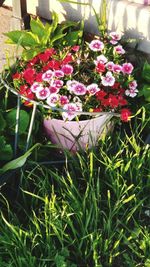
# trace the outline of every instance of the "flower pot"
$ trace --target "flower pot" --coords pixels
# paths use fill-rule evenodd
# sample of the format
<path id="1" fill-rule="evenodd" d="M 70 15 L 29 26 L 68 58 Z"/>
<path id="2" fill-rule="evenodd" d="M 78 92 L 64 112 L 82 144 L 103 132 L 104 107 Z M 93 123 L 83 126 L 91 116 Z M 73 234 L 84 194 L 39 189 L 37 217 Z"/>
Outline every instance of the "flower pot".
<path id="1" fill-rule="evenodd" d="M 48 137 L 49 137 L 52 143 L 56 144 L 62 149 L 67 149 L 71 151 L 71 152 L 75 152 L 78 150 L 83 149 L 83 150 L 88 146 L 90 149 L 92 146 L 96 146 L 99 138 L 102 138 L 102 135 L 107 133 L 113 125 L 111 121 L 112 115 L 108 113 L 88 120 L 78 121 L 68 121 L 66 122 L 62 120 L 54 119 L 44 119 L 44 128 Z"/>

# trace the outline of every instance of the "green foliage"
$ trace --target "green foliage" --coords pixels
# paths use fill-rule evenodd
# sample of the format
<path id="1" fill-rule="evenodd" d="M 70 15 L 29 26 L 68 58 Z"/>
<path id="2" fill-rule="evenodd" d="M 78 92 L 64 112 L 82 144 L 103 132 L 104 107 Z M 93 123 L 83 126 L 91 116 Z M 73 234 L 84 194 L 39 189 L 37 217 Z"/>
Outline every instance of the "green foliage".
<path id="1" fill-rule="evenodd" d="M 4 34 L 8 37 L 7 43 L 11 44 L 15 44 L 18 46 L 22 46 L 24 49 L 22 53 L 22 56 L 24 60 L 28 60 L 32 58 L 47 48 L 55 46 L 59 46 L 60 47 L 67 44 L 68 45 L 78 44 L 76 43 L 81 42 L 81 38 L 83 33 L 81 26 L 80 28 L 80 24 L 81 23 L 68 21 L 61 24 L 59 24 L 59 21 L 57 13 L 53 12 L 52 13 L 52 22 L 51 24 L 47 23 L 44 25 L 39 18 L 35 19 L 31 18 L 30 24 L 31 30 L 29 31 L 12 31 Z M 69 38 L 73 38 L 73 40 L 71 39 Z"/>
<path id="2" fill-rule="evenodd" d="M 146 101 L 150 102 L 150 64 L 146 62 L 145 63 L 143 67 L 142 73 L 143 83 L 142 90 L 140 91 L 140 95 L 143 95 Z"/>
<path id="3" fill-rule="evenodd" d="M 104 267 L 149 266 L 150 258 L 150 240 L 149 223 L 150 205 L 149 194 L 150 178 L 149 174 L 150 162 L 150 154 L 149 145 L 144 145 L 141 139 L 146 123 L 144 108 L 135 120 L 133 127 L 130 128 L 130 133 L 115 130 L 113 135 L 100 141 L 97 149 L 75 155 L 65 154 L 65 163 L 58 164 L 58 157 L 62 154 L 57 151 L 50 149 L 53 161 L 46 165 L 42 163 L 29 160 L 25 166 L 20 183 L 21 191 L 14 205 L 10 199 L 11 206 L 7 198 L 0 194 L 0 200 L 2 208 L 0 223 L 1 234 L 0 237 L 0 258 L 4 267 L 8 263 L 13 266 L 20 267 L 28 266 L 47 267 L 51 266 L 58 267 L 75 267 L 80 266 L 91 267 Z M 53 162 L 56 157 L 56 163 Z"/>

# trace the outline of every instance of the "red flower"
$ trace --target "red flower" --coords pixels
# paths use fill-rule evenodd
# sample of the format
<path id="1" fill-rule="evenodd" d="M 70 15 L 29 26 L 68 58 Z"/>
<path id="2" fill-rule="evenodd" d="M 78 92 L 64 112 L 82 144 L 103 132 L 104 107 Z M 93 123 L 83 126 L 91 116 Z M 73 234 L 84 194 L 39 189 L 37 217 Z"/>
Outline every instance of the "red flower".
<path id="1" fill-rule="evenodd" d="M 39 59 L 38 60 L 38 56 L 36 56 L 32 59 L 31 59 L 27 65 L 28 68 L 32 68 L 32 66 L 33 66 L 37 63 Z"/>
<path id="2" fill-rule="evenodd" d="M 101 63 L 98 63 L 96 67 L 96 71 L 99 73 L 101 73 L 105 72 L 105 65 Z"/>
<path id="3" fill-rule="evenodd" d="M 51 69 L 56 70 L 60 69 L 60 62 L 54 59 L 53 59 L 50 61 L 49 62 L 46 66 L 48 69 L 46 70 Z M 43 69 L 44 71 L 44 68 Z"/>
<path id="4" fill-rule="evenodd" d="M 108 107 L 110 105 L 110 101 L 108 97 L 107 99 L 103 99 L 102 98 L 101 103 L 104 107 Z"/>
<path id="5" fill-rule="evenodd" d="M 43 62 L 47 62 L 49 59 L 49 54 L 45 53 L 42 53 L 38 55 L 39 59 Z"/>
<path id="6" fill-rule="evenodd" d="M 124 97 L 120 95 L 119 97 L 118 95 L 119 104 L 120 106 L 124 106 L 128 104 L 127 100 L 124 98 L 122 98 Z"/>
<path id="7" fill-rule="evenodd" d="M 24 95 L 25 94 L 27 89 L 29 88 L 28 85 L 24 84 L 26 85 L 21 85 L 20 88 L 20 94 Z"/>
<path id="8" fill-rule="evenodd" d="M 102 112 L 102 108 L 100 107 L 96 108 L 95 109 L 94 107 L 93 112 Z"/>
<path id="9" fill-rule="evenodd" d="M 96 93 L 96 96 L 97 100 L 102 100 L 107 94 L 105 91 L 101 90 L 100 91 Z"/>
<path id="10" fill-rule="evenodd" d="M 43 73 L 41 71 L 39 74 L 38 72 L 35 78 L 36 82 L 42 82 L 43 81 L 42 78 Z"/>
<path id="11" fill-rule="evenodd" d="M 112 89 L 118 89 L 120 87 L 120 83 L 119 82 L 115 82 L 113 86 L 112 85 Z"/>
<path id="12" fill-rule="evenodd" d="M 125 122 L 127 122 L 131 119 L 129 118 L 131 115 L 131 113 L 129 109 L 125 108 L 121 110 L 121 120 Z"/>
<path id="13" fill-rule="evenodd" d="M 47 49 L 46 49 L 44 53 L 48 56 L 50 57 L 55 54 L 56 54 L 56 52 L 54 48 L 49 48 Z"/>
<path id="14" fill-rule="evenodd" d="M 13 77 L 11 78 L 19 80 L 21 79 L 21 74 L 17 72 L 11 76 Z"/>
<path id="15" fill-rule="evenodd" d="M 66 56 L 62 61 L 62 65 L 67 64 L 73 61 L 73 57 L 72 57 L 71 53 L 67 54 Z"/>
<path id="16" fill-rule="evenodd" d="M 108 100 L 109 98 L 109 104 L 111 108 L 117 108 L 119 104 L 118 98 L 115 96 L 111 94 L 110 93 Z"/>
<path id="17" fill-rule="evenodd" d="M 28 90 L 24 93 L 24 96 L 32 100 L 34 99 L 34 95 L 30 89 L 26 89 Z M 25 102 L 24 100 L 24 105 L 28 107 L 30 107 L 34 104 L 32 103 L 31 102 L 26 100 Z"/>
<path id="18" fill-rule="evenodd" d="M 25 79 L 27 83 L 32 84 L 34 82 L 35 76 L 35 70 L 31 68 L 28 68 L 24 70 L 23 74 L 23 78 Z"/>

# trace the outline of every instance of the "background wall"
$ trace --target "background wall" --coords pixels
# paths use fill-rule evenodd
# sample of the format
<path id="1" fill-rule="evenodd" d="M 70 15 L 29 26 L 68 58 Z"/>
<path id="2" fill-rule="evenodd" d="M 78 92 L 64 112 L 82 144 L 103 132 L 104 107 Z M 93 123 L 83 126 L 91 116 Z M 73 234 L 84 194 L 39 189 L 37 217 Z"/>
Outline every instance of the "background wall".
<path id="1" fill-rule="evenodd" d="M 119 0 L 121 1 L 115 0 L 109 0 L 108 15 L 108 29 L 120 32 L 125 33 L 127 37 L 133 37 L 137 39 L 139 43 L 139 49 L 146 52 L 150 53 L 150 6 L 146 5 L 143 5 L 144 1 L 150 1 L 150 0 Z M 86 28 L 87 30 L 94 33 L 97 33 L 97 26 L 96 21 L 94 15 L 92 11 L 88 6 L 78 5 L 66 3 L 61 3 L 56 0 L 30 0 L 32 1 L 27 0 L 27 9 L 28 13 L 35 14 L 47 19 L 50 19 L 50 10 L 56 11 L 59 15 L 60 21 L 65 20 L 63 19 L 79 20 L 84 17 Z M 98 13 L 100 12 L 100 8 L 101 0 L 78 0 L 79 3 L 89 3 L 93 5 Z M 12 6 L 12 0 L 6 0 L 5 4 L 11 6 Z"/>

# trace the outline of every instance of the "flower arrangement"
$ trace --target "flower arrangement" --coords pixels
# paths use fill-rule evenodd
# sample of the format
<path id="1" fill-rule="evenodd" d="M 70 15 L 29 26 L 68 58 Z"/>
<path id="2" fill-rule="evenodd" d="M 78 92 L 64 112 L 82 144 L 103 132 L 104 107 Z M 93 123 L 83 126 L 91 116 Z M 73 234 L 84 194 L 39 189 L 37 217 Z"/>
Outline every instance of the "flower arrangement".
<path id="1" fill-rule="evenodd" d="M 138 92 L 136 79 L 134 79 L 133 72 L 134 68 L 133 65 L 125 60 L 125 51 L 120 42 L 122 37 L 114 31 L 101 38 L 96 37 L 89 42 L 84 41 L 82 45 L 67 46 L 61 49 L 51 47 L 46 49 L 38 54 L 30 60 L 26 61 L 22 59 L 17 59 L 15 70 L 12 74 L 13 85 L 19 93 L 32 100 L 35 100 L 48 105 L 57 111 L 49 112 L 49 115 L 54 118 L 59 118 L 70 121 L 76 119 L 79 111 L 78 119 L 82 119 L 80 112 L 106 112 L 119 113 L 122 121 L 129 121 L 131 114 L 131 101 L 130 100 L 136 96 Z M 29 101 L 25 101 L 24 105 L 30 105 Z"/>

